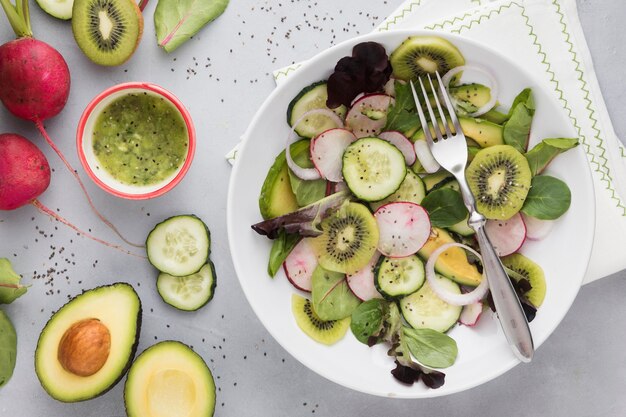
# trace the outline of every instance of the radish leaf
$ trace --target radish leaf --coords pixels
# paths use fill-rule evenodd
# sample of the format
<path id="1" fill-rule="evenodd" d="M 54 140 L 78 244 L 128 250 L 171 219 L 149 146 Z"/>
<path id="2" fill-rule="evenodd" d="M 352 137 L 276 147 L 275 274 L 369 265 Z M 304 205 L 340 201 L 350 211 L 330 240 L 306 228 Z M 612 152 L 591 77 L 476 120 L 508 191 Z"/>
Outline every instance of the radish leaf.
<path id="1" fill-rule="evenodd" d="M 20 285 L 21 276 L 16 273 L 13 269 L 10 262 L 5 258 L 0 258 L 0 304 L 9 304 L 27 292 L 27 287 Z"/>
<path id="2" fill-rule="evenodd" d="M 12 376 L 16 361 L 17 343 L 17 338 L 15 330 L 9 319 L 4 312 L 0 309 L 0 387 L 2 387 Z"/>
<path id="3" fill-rule="evenodd" d="M 154 20 L 158 44 L 168 52 L 173 51 L 198 32 L 201 28 L 221 15 L 227 7 L 229 0 L 159 0 L 154 15 Z"/>
<path id="4" fill-rule="evenodd" d="M 317 315 L 324 321 L 335 320 L 339 320 L 350 316 L 354 310 L 358 307 L 361 302 L 351 291 L 348 286 L 344 274 L 326 270 L 319 265 L 314 272 L 312 278 L 312 299 L 313 307 Z"/>

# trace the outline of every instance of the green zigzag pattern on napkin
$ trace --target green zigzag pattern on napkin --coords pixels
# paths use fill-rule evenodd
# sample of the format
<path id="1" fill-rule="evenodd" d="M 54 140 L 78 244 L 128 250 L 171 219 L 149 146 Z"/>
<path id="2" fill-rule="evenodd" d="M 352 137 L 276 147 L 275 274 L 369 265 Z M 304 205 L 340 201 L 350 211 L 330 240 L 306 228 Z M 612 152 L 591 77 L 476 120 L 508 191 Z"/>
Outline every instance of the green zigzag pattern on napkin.
<path id="1" fill-rule="evenodd" d="M 413 8 L 420 6 L 422 0 L 416 0 L 409 3 L 409 5 L 405 8 L 397 15 L 387 22 L 385 26 L 380 28 L 379 31 L 388 31 L 390 27 L 394 26 L 405 17 L 406 14 L 412 12 Z"/>
<path id="2" fill-rule="evenodd" d="M 618 207 L 622 209 L 622 215 L 626 217 L 626 209 L 613 187 L 612 182 L 613 181 L 608 164 L 608 160 L 605 155 L 607 150 L 604 147 L 604 142 L 601 136 L 601 132 L 597 126 L 598 121 L 595 116 L 595 111 L 591 99 L 589 98 L 590 94 L 583 72 L 580 68 L 581 64 L 574 49 L 574 46 L 570 39 L 571 37 L 564 20 L 565 18 L 558 0 L 553 0 L 552 4 L 556 7 L 556 11 L 560 18 L 560 22 L 562 26 L 562 32 L 565 36 L 565 40 L 569 45 L 569 52 L 571 53 L 573 61 L 576 65 L 575 71 L 580 75 L 579 79 L 582 84 L 582 90 L 585 94 L 584 100 L 587 104 L 586 108 L 589 112 L 589 116 L 592 123 L 592 128 L 596 133 L 595 138 L 597 142 L 597 147 L 602 150 L 599 157 L 602 161 L 602 166 L 606 171 L 608 177 L 607 184 L 607 188 L 611 193 L 611 198 L 616 201 Z M 622 155 L 623 157 L 623 148 Z"/>

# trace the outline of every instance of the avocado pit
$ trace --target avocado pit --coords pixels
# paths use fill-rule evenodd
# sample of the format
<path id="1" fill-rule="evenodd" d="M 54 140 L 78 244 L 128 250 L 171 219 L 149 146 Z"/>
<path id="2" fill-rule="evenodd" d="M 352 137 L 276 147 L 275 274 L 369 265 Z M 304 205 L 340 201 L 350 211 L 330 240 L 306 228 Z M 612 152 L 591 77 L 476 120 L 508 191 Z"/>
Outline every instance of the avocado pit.
<path id="1" fill-rule="evenodd" d="M 85 377 L 93 375 L 103 367 L 107 360 L 110 352 L 111 344 L 111 337 L 109 329 L 99 320 L 94 318 L 89 318 L 74 323 L 64 334 L 59 343 L 58 353 L 57 357 L 62 367 L 67 371 L 75 375 Z"/>

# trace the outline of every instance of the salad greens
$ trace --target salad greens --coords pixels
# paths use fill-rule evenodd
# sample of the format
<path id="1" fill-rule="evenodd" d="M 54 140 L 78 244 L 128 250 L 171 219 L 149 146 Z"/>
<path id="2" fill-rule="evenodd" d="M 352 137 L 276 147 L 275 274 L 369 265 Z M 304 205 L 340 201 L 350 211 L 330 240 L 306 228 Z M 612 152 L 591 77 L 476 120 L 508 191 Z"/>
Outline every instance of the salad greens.
<path id="1" fill-rule="evenodd" d="M 445 188 L 432 191 L 426 195 L 421 204 L 429 213 L 431 224 L 433 226 L 444 228 L 452 226 L 465 219 L 468 213 L 460 193 L 452 189 Z"/>
<path id="2" fill-rule="evenodd" d="M 298 177 L 290 170 L 288 170 L 289 178 L 292 190 L 296 198 L 297 204 L 301 207 L 314 203 L 323 198 L 326 194 L 326 183 L 323 179 L 308 181 L 303 180 Z M 303 168 L 313 168 L 313 164 L 310 159 L 310 140 L 301 140 L 291 145 L 290 149 L 293 160 L 299 166 Z"/>
<path id="3" fill-rule="evenodd" d="M 393 131 L 406 132 L 414 130 L 421 126 L 419 120 L 416 116 L 416 109 L 415 104 L 409 84 L 396 81 L 394 82 L 395 96 L 395 103 L 390 108 L 387 115 L 387 121 L 384 130 L 387 131 Z"/>
<path id="4" fill-rule="evenodd" d="M 0 304 L 9 304 L 27 292 L 27 287 L 20 284 L 21 278 L 13 269 L 9 260 L 5 258 L 0 258 Z"/>
<path id="5" fill-rule="evenodd" d="M 171 52 L 188 40 L 207 24 L 219 17 L 225 10 L 230 0 L 159 0 L 154 13 L 154 21 L 158 43 L 166 52 Z"/>
<path id="6" fill-rule="evenodd" d="M 339 320 L 350 316 L 354 310 L 358 307 L 361 302 L 350 290 L 347 284 L 345 275 L 341 273 L 326 270 L 319 265 L 315 270 L 312 277 L 312 299 L 314 310 L 321 319 L 326 321 L 333 320 Z"/>
<path id="7" fill-rule="evenodd" d="M 17 349 L 17 338 L 15 330 L 9 319 L 4 312 L 0 309 L 0 387 L 6 384 L 11 377 L 15 368 Z"/>
<path id="8" fill-rule="evenodd" d="M 568 186 L 561 180 L 551 176 L 545 175 L 541 175 L 533 178 L 531 184 L 531 188 L 521 210 L 524 214 L 543 220 L 553 220 L 558 218 L 562 215 L 569 209 L 571 202 L 571 192 Z"/>
<path id="9" fill-rule="evenodd" d="M 578 146 L 579 142 L 578 138 L 550 138 L 544 140 L 535 146 L 529 151 L 525 155 L 530 167 L 533 176 L 541 173 L 554 158 L 561 153 Z"/>
<path id="10" fill-rule="evenodd" d="M 273 240 L 272 246 L 270 252 L 268 264 L 268 274 L 272 277 L 274 277 L 289 254 L 301 239 L 300 235 L 294 234 L 288 234 L 283 230 L 279 230 L 277 238 Z"/>
<path id="11" fill-rule="evenodd" d="M 508 120 L 504 123 L 503 130 L 503 138 L 505 143 L 512 146 L 521 153 L 525 153 L 527 149 L 532 121 L 535 111 L 535 106 L 531 88 L 527 88 L 520 93 L 515 99 L 508 116 Z"/>

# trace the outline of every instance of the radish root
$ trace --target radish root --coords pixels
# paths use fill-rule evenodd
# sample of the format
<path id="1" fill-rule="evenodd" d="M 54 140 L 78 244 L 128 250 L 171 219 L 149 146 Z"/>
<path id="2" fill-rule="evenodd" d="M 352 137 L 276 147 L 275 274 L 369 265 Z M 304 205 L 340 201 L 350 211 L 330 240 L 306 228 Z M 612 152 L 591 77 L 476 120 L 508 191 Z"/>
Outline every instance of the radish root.
<path id="1" fill-rule="evenodd" d="M 100 239 L 88 233 L 83 231 L 71 223 L 66 219 L 53 211 L 41 203 L 38 199 L 34 199 L 31 204 L 35 207 L 41 212 L 49 216 L 71 228 L 81 235 L 88 238 L 93 240 L 106 246 L 117 250 L 129 255 L 143 259 L 147 257 L 133 253 L 118 245 L 113 244 Z"/>
<path id="2" fill-rule="evenodd" d="M 139 248 L 145 248 L 145 245 L 137 244 L 133 243 L 126 239 L 112 223 L 103 215 L 96 208 L 82 181 L 76 171 L 66 159 L 60 150 L 51 139 L 47 133 L 40 118 L 36 118 L 34 121 L 38 129 L 46 141 L 52 148 L 54 150 L 65 165 L 78 182 L 89 204 L 96 216 L 116 234 L 122 241 L 131 246 Z"/>

